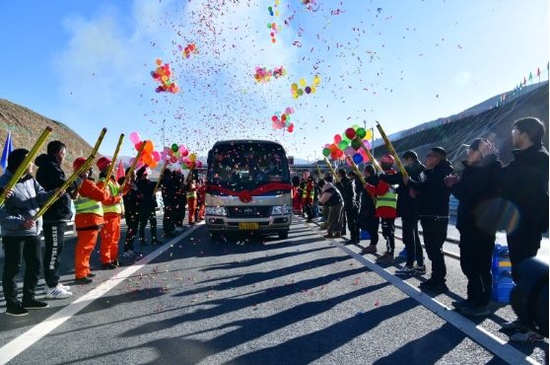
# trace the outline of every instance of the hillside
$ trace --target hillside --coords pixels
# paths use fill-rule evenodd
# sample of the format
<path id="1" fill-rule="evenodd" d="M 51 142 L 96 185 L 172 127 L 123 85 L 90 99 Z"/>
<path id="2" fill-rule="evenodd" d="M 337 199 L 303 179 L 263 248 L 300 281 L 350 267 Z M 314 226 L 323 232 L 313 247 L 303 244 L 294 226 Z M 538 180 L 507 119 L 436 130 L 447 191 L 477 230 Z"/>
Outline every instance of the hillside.
<path id="1" fill-rule="evenodd" d="M 46 153 L 46 146 L 48 142 L 56 139 L 61 141 L 67 145 L 67 156 L 63 168 L 68 175 L 72 172 L 72 163 L 75 158 L 82 156 L 87 157 L 92 148 L 87 142 L 72 130 L 62 123 L 53 120 L 36 113 L 31 110 L 11 102 L 4 99 L 0 99 L 0 143 L 2 150 L 7 136 L 8 131 L 11 131 L 13 147 L 31 149 L 40 135 L 48 125 L 51 127 L 52 131 L 43 146 L 40 153 Z"/>
<path id="2" fill-rule="evenodd" d="M 499 150 L 502 161 L 506 163 L 512 159 L 512 153 L 511 133 L 513 122 L 517 119 L 528 116 L 538 117 L 545 125 L 547 132 L 544 138 L 544 144 L 548 148 L 549 136 L 548 130 L 549 106 L 549 90 L 548 81 L 535 88 L 531 88 L 528 92 L 496 107 L 490 108 L 478 113 L 473 113 L 474 107 L 469 109 L 467 113 L 461 113 L 457 117 L 441 119 L 429 126 L 419 127 L 408 133 L 401 133 L 401 137 L 394 135 L 390 136 L 393 145 L 398 154 L 410 149 L 417 152 L 422 160 L 432 146 L 443 146 L 448 152 L 449 158 L 457 170 L 462 169 L 461 160 L 466 158 L 465 149 L 461 144 L 466 144 L 478 137 L 485 137 L 494 142 Z M 378 157 L 387 152 L 385 146 L 379 146 L 374 149 L 374 156 Z"/>

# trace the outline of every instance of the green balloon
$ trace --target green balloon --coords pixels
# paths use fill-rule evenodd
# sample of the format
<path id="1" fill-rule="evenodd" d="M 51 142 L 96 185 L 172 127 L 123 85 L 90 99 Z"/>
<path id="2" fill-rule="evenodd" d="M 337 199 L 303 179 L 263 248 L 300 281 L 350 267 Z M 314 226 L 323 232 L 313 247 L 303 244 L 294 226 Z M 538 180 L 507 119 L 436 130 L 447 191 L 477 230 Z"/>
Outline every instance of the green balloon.
<path id="1" fill-rule="evenodd" d="M 358 139 L 363 139 L 366 135 L 366 131 L 365 129 L 360 127 L 356 131 L 356 135 L 360 138 Z"/>
<path id="2" fill-rule="evenodd" d="M 357 151 L 358 150 L 361 148 L 361 142 L 359 140 L 355 139 L 353 141 L 352 139 L 351 145 L 353 149 Z"/>
<path id="3" fill-rule="evenodd" d="M 179 148 L 179 146 L 175 143 L 174 142 L 171 146 L 171 148 L 173 152 L 177 152 Z"/>
<path id="4" fill-rule="evenodd" d="M 342 140 L 338 145 L 339 149 L 343 151 L 344 150 L 349 146 L 349 142 L 345 140 Z"/>
<path id="5" fill-rule="evenodd" d="M 331 151 L 330 150 L 329 148 L 324 148 L 322 152 L 325 157 L 328 157 L 329 156 Z"/>

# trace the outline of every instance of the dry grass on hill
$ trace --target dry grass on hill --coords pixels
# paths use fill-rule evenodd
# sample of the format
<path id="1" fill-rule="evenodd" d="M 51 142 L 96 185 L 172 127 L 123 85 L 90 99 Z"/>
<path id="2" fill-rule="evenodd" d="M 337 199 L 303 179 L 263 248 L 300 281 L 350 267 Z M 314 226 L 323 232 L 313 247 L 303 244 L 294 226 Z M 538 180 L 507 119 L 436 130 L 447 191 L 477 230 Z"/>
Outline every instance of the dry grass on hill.
<path id="1" fill-rule="evenodd" d="M 47 143 L 53 140 L 59 140 L 67 145 L 67 156 L 63 166 L 64 171 L 69 175 L 72 171 L 72 163 L 75 158 L 82 156 L 87 157 L 93 147 L 67 126 L 61 123 L 43 116 L 29 109 L 13 103 L 4 99 L 0 99 L 0 143 L 2 150 L 7 136 L 8 131 L 11 131 L 13 147 L 31 149 L 39 137 L 43 132 L 47 126 L 51 127 L 52 131 L 43 146 L 39 153 L 45 153 L 46 149 Z"/>

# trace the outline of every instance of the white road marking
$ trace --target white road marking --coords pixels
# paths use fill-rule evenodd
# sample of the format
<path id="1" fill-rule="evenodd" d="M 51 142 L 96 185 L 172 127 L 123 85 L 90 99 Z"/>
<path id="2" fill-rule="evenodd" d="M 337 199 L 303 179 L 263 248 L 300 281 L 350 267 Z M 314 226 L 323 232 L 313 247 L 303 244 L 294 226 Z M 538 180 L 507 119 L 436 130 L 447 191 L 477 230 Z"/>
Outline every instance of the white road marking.
<path id="1" fill-rule="evenodd" d="M 5 345 L 0 350 L 0 364 L 5 364 L 54 330 L 96 300 L 104 295 L 123 281 L 131 276 L 150 262 L 172 247 L 172 243 L 187 236 L 199 226 L 198 225 L 187 230 L 180 235 L 165 243 L 159 248 L 135 263 L 99 285 L 70 304 L 55 313 Z"/>
<path id="2" fill-rule="evenodd" d="M 421 291 L 407 282 L 394 275 L 394 274 L 373 262 L 339 242 L 332 240 L 330 242 L 377 274 L 385 280 L 428 309 L 455 327 L 481 346 L 510 364 L 539 364 L 537 361 L 526 355 L 509 344 L 463 316 L 430 296 L 421 292 Z"/>

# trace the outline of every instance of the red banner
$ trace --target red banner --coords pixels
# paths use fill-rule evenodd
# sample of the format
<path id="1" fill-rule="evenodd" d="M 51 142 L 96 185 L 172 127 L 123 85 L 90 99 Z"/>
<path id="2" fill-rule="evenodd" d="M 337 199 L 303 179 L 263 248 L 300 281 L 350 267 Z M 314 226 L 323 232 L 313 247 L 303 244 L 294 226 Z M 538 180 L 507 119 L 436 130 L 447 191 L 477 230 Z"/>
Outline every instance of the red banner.
<path id="1" fill-rule="evenodd" d="M 207 192 L 212 191 L 216 191 L 226 195 L 232 196 L 236 196 L 244 203 L 248 203 L 252 200 L 254 195 L 260 195 L 269 192 L 281 190 L 291 190 L 293 185 L 285 183 L 273 182 L 263 185 L 251 191 L 243 190 L 238 192 L 234 190 L 229 189 L 213 184 L 208 184 L 207 188 Z"/>

